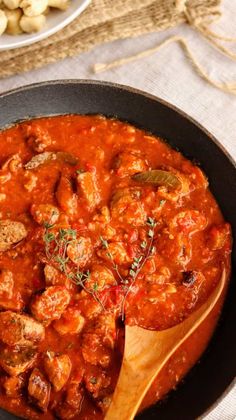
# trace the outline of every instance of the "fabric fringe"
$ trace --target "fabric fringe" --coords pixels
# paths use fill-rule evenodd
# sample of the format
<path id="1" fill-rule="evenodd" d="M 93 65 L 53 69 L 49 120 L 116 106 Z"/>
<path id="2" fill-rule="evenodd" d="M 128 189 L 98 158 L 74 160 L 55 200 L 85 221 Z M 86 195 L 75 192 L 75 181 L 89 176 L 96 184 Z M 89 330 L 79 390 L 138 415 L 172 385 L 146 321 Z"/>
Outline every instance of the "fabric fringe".
<path id="1" fill-rule="evenodd" d="M 225 92 L 236 95 L 236 82 L 220 82 L 213 79 L 209 76 L 201 64 L 200 65 L 188 44 L 187 40 L 183 37 L 179 36 L 173 36 L 168 38 L 157 46 L 143 51 L 134 55 L 116 60 L 109 63 L 98 63 L 94 65 L 93 70 L 96 73 L 100 72 L 129 63 L 130 62 L 146 57 L 158 52 L 162 48 L 174 42 L 179 43 L 186 55 L 195 71 L 199 74 L 200 77 L 213 86 Z M 188 9 L 186 0 L 176 0 L 175 4 L 177 11 L 185 15 L 187 23 L 201 34 L 210 45 L 232 60 L 236 60 L 236 53 L 223 46 L 219 41 L 232 42 L 236 42 L 236 38 L 232 37 L 228 37 L 218 34 L 210 29 L 208 25 L 209 25 L 221 17 L 221 13 L 216 9 L 214 15 L 214 20 L 212 15 L 209 21 L 204 23 L 206 15 L 203 13 L 200 18 L 192 13 L 194 11 Z"/>

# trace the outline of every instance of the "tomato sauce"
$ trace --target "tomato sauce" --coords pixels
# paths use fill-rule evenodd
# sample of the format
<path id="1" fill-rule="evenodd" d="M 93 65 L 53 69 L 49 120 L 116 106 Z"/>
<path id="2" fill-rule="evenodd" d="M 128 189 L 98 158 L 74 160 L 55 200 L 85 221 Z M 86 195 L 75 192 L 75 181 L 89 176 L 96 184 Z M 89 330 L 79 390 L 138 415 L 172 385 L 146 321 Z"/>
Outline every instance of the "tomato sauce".
<path id="1" fill-rule="evenodd" d="M 169 147 L 163 140 L 123 122 L 101 116 L 68 115 L 27 121 L 0 132 L 0 399 L 1 407 L 25 419 L 103 419 L 114 392 L 121 364 L 124 344 L 124 324 L 138 325 L 144 328 L 160 330 L 172 327 L 185 319 L 207 299 L 220 279 L 223 268 L 230 273 L 231 234 L 230 225 L 225 222 L 218 206 L 208 187 L 207 178 L 200 168 Z M 197 331 L 178 349 L 157 377 L 142 404 L 142 409 L 161 399 L 175 387 L 200 356 L 207 344 L 215 327 L 223 302 L 224 296 Z"/>

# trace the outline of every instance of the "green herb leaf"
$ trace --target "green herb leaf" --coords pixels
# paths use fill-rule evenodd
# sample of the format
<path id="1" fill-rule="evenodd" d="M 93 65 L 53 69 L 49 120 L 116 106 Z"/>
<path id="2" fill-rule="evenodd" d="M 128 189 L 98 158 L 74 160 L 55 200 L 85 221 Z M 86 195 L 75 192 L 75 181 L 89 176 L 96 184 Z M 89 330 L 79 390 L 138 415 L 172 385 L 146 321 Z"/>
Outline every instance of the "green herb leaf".
<path id="1" fill-rule="evenodd" d="M 140 245 L 142 249 L 146 249 L 147 245 L 147 242 L 146 241 L 142 241 Z"/>
<path id="2" fill-rule="evenodd" d="M 151 255 L 155 253 L 156 249 L 155 245 L 154 247 L 153 245 L 150 250 L 150 253 Z"/>
<path id="3" fill-rule="evenodd" d="M 55 235 L 51 232 L 47 232 L 45 233 L 43 238 L 46 243 L 49 243 L 55 240 Z"/>
<path id="4" fill-rule="evenodd" d="M 156 225 L 156 223 L 154 219 L 150 217 L 148 217 L 146 224 L 151 227 L 154 228 Z"/>
<path id="5" fill-rule="evenodd" d="M 50 222 L 43 222 L 43 225 L 45 229 L 50 229 L 55 225 L 48 223 Z"/>
<path id="6" fill-rule="evenodd" d="M 132 178 L 135 181 L 143 183 L 147 183 L 159 186 L 165 186 L 171 189 L 181 188 L 181 182 L 179 178 L 174 174 L 171 172 L 163 170 L 149 170 L 151 171 L 147 171 L 133 175 Z"/>
<path id="7" fill-rule="evenodd" d="M 148 234 L 149 238 L 153 238 L 154 236 L 154 231 L 150 229 L 148 232 Z"/>
<path id="8" fill-rule="evenodd" d="M 106 253 L 106 254 L 111 261 L 113 258 L 111 253 L 109 252 Z M 114 266 L 114 268 L 115 268 L 115 267 Z"/>
<path id="9" fill-rule="evenodd" d="M 103 248 L 106 249 L 108 249 L 108 241 L 106 240 L 101 236 L 100 235 L 100 240 Z"/>
<path id="10" fill-rule="evenodd" d="M 93 289 L 94 291 L 98 291 L 98 287 L 99 287 L 97 282 L 96 281 L 93 285 Z"/>
<path id="11" fill-rule="evenodd" d="M 95 377 L 91 377 L 90 379 L 90 383 L 93 384 L 97 384 L 97 378 Z"/>

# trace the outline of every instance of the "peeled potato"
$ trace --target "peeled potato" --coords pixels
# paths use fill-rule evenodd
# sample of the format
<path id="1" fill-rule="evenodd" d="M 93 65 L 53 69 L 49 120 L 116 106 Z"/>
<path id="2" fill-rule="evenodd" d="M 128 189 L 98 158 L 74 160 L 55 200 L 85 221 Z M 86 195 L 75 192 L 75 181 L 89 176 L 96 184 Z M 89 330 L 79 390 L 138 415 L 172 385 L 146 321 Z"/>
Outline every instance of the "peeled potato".
<path id="1" fill-rule="evenodd" d="M 48 0 L 48 6 L 62 10 L 66 10 L 68 7 L 70 3 L 70 0 Z"/>
<path id="2" fill-rule="evenodd" d="M 46 22 L 46 16 L 50 13 L 52 9 L 66 10 L 70 4 L 72 0 L 0 0 L 0 36 L 5 32 L 12 35 L 17 35 L 23 33 L 21 32 L 30 33 L 39 32 L 44 26 Z"/>
<path id="3" fill-rule="evenodd" d="M 5 31 L 7 27 L 7 24 L 8 20 L 6 15 L 4 11 L 2 10 L 0 10 L 0 35 L 2 35 Z"/>
<path id="4" fill-rule="evenodd" d="M 22 14 L 22 10 L 19 8 L 12 10 L 4 9 L 4 11 L 7 17 L 8 21 L 7 25 L 6 32 L 11 35 L 17 35 L 22 33 L 22 30 L 19 24 Z"/>
<path id="5" fill-rule="evenodd" d="M 48 0 L 22 0 L 20 4 L 20 6 L 23 10 L 23 11 L 26 16 L 33 17 L 38 16 L 42 14 L 46 11 L 48 4 Z"/>
<path id="6" fill-rule="evenodd" d="M 27 33 L 31 33 L 40 31 L 43 27 L 46 21 L 46 17 L 45 16 L 41 14 L 42 15 L 31 17 L 23 15 L 20 21 L 20 26 L 22 30 L 23 31 Z"/>
<path id="7" fill-rule="evenodd" d="M 2 2 L 6 8 L 11 9 L 9 10 L 17 9 L 20 5 L 21 0 L 2 0 Z"/>

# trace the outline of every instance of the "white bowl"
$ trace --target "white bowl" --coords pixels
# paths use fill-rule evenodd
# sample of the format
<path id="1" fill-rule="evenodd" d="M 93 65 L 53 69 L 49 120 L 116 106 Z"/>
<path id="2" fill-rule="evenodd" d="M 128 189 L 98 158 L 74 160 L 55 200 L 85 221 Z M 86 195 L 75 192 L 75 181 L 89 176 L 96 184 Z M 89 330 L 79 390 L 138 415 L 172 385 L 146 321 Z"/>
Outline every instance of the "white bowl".
<path id="1" fill-rule="evenodd" d="M 22 47 L 39 41 L 57 32 L 70 23 L 78 16 L 82 13 L 89 4 L 91 0 L 71 0 L 71 4 L 66 11 L 60 11 L 55 9 L 50 12 L 46 17 L 46 24 L 43 29 L 39 32 L 31 34 L 27 34 L 13 35 L 4 34 L 0 36 L 0 51 L 10 49 Z"/>

